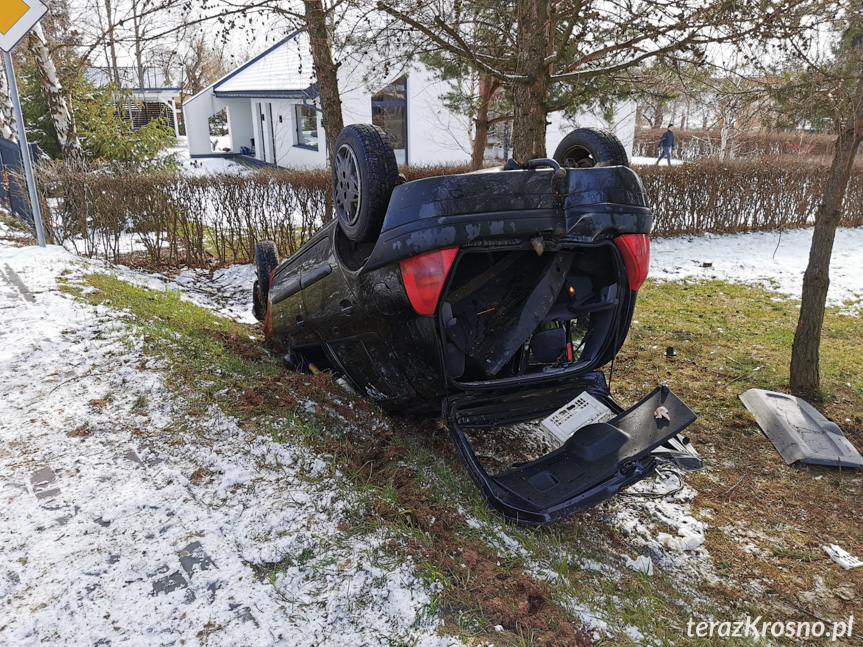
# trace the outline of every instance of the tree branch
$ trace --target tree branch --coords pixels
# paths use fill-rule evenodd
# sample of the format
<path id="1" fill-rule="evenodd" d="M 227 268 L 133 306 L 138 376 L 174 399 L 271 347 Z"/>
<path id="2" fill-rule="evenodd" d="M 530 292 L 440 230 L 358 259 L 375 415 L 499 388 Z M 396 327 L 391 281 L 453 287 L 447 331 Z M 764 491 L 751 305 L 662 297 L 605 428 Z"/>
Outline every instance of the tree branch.
<path id="1" fill-rule="evenodd" d="M 497 78 L 513 81 L 527 81 L 527 76 L 509 74 L 486 63 L 459 37 L 456 44 L 441 37 L 437 32 L 397 9 L 382 2 L 377 3 L 378 8 L 415 29 L 431 40 L 444 50 L 467 60 L 476 68 Z M 450 29 L 443 21 L 440 15 L 435 15 L 435 25 L 442 28 L 452 36 Z"/>

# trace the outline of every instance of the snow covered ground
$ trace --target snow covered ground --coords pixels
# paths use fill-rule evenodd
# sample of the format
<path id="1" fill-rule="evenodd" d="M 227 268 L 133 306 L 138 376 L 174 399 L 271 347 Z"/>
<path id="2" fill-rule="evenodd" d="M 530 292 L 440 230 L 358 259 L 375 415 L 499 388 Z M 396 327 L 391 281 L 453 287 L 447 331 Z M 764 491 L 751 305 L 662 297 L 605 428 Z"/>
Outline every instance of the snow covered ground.
<path id="1" fill-rule="evenodd" d="M 167 276 L 155 273 L 129 270 L 121 273 L 120 277 L 151 289 L 171 289 L 180 291 L 185 299 L 242 323 L 254 324 L 256 321 L 252 314 L 252 287 L 256 278 L 256 266 L 249 264 L 241 265 L 237 264 L 211 271 L 201 269 L 186 269 L 173 276 Z"/>
<path id="2" fill-rule="evenodd" d="M 179 163 L 184 173 L 196 176 L 225 173 L 241 174 L 251 172 L 250 167 L 239 163 L 229 158 L 215 156 L 211 157 L 191 159 L 189 152 L 187 136 L 178 137 L 177 145 L 168 150 L 167 154 L 173 156 Z M 221 137 L 211 137 L 211 144 L 215 146 L 215 150 L 223 150 L 230 142 L 230 137 L 225 136 Z"/>
<path id="3" fill-rule="evenodd" d="M 196 176 L 215 174 L 230 173 L 237 174 L 252 173 L 251 167 L 239 163 L 230 158 L 222 157 L 208 157 L 206 158 L 187 159 L 183 161 L 182 168 L 185 173 Z"/>
<path id="4" fill-rule="evenodd" d="M 393 563 L 374 536 L 345 538 L 339 524 L 351 498 L 323 462 L 298 446 L 247 433 L 213 404 L 202 414 L 191 411 L 187 400 L 168 390 L 154 360 L 143 355 L 128 320 L 113 309 L 85 304 L 59 291 L 59 281 L 73 282 L 94 265 L 58 248 L 14 247 L 0 242 L 0 491 L 4 505 L 0 509 L 0 643 L 10 645 L 199 645 L 379 645 L 398 641 L 432 647 L 452 644 L 437 635 L 435 622 L 420 618 L 430 594 L 414 577 L 409 563 Z M 281 561 L 282 567 L 270 580 L 257 578 L 251 566 Z"/>
<path id="5" fill-rule="evenodd" d="M 634 156 L 630 158 L 630 164 L 637 166 L 642 166 L 654 164 L 656 163 L 656 157 L 639 156 Z M 676 158 L 672 158 L 672 165 L 675 166 L 684 164 L 683 160 Z M 667 166 L 668 164 L 667 160 L 663 160 L 660 166 Z"/>
<path id="6" fill-rule="evenodd" d="M 760 232 L 726 235 L 707 234 L 693 237 L 657 238 L 651 240 L 651 259 L 649 276 L 654 279 L 677 280 L 688 277 L 763 285 L 785 295 L 800 299 L 803 277 L 807 264 L 813 229 L 795 229 L 782 232 Z M 829 304 L 843 306 L 844 312 L 859 312 L 863 305 L 863 228 L 840 228 L 837 232 L 831 261 L 828 300 Z"/>

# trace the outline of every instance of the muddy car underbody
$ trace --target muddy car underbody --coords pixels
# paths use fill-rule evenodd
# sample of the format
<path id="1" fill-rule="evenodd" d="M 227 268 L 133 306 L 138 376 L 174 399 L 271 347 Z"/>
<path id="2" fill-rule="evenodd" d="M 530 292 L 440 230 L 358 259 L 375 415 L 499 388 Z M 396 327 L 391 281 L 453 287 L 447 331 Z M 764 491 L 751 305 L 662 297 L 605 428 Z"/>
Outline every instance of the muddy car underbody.
<path id="1" fill-rule="evenodd" d="M 334 219 L 270 274 L 265 328 L 288 349 L 287 360 L 292 367 L 314 367 L 343 375 L 358 392 L 395 411 L 445 416 L 456 448 L 491 506 L 506 517 L 522 523 L 541 524 L 560 519 L 599 502 L 652 473 L 657 459 L 651 452 L 691 424 L 696 417 L 667 387 L 658 388 L 626 411 L 612 399 L 601 368 L 613 359 L 627 337 L 638 289 L 646 278 L 652 217 L 639 178 L 625 166 L 565 169 L 549 160 L 532 163 L 537 168 L 516 168 L 417 180 L 394 187 L 376 240 L 353 242 Z M 541 420 L 583 393 L 588 393 L 609 410 L 608 419 L 581 427 L 564 443 L 541 456 L 491 474 L 476 455 L 470 439 L 519 422 Z"/>

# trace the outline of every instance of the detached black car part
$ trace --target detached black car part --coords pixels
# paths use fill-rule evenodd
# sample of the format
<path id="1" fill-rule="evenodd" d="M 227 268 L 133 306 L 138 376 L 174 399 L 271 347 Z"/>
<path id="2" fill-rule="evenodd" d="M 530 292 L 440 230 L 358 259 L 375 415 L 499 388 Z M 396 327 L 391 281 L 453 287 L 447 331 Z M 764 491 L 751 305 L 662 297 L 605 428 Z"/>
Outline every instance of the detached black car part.
<path id="1" fill-rule="evenodd" d="M 335 218 L 280 265 L 272 242 L 258 244 L 254 313 L 265 322 L 265 330 L 287 348 L 286 365 L 297 370 L 311 365 L 343 375 L 357 391 L 387 407 L 429 415 L 445 414 L 456 447 L 492 508 L 520 523 L 541 524 L 558 520 L 597 503 L 652 473 L 657 463 L 651 452 L 694 422 L 695 414 L 666 388 L 657 389 L 627 411 L 612 400 L 601 367 L 612 360 L 626 339 L 638 290 L 647 276 L 652 217 L 640 180 L 630 168 L 621 143 L 609 132 L 580 128 L 564 138 L 553 159 L 533 160 L 522 167 L 510 159 L 505 168 L 404 182 L 385 132 L 373 125 L 351 125 L 338 136 L 332 174 Z M 489 475 L 467 438 L 512 424 L 546 417 L 585 391 L 609 409 L 609 419 L 579 428 L 562 446 L 534 460 Z"/>

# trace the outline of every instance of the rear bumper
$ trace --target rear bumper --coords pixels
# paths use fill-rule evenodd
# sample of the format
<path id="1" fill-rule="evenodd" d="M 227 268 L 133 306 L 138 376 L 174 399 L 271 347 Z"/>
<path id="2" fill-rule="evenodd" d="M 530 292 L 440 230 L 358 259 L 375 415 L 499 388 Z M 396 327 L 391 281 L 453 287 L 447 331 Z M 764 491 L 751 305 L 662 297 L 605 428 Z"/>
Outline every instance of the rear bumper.
<path id="1" fill-rule="evenodd" d="M 466 246 L 481 241 L 485 243 L 525 241 L 539 234 L 553 241 L 565 237 L 572 242 L 589 243 L 623 234 L 637 233 L 648 234 L 652 226 L 652 216 L 639 179 L 632 170 L 624 167 L 601 167 L 592 169 L 570 169 L 564 180 L 555 181 L 550 170 L 504 171 L 428 178 L 407 183 L 394 190 L 378 241 L 361 272 L 369 272 L 395 262 L 435 249 Z"/>
<path id="2" fill-rule="evenodd" d="M 470 424 L 469 418 L 458 411 L 450 411 L 450 429 L 454 444 L 490 506 L 507 519 L 527 525 L 542 525 L 563 519 L 609 498 L 624 488 L 650 475 L 656 467 L 656 459 L 649 453 L 654 449 L 689 426 L 696 418 L 695 414 L 665 386 L 656 389 L 638 403 L 606 423 L 589 425 L 580 429 L 560 448 L 536 460 L 494 476 L 489 475 L 480 464 L 463 431 L 463 425 Z M 661 405 L 668 410 L 668 419 L 655 417 L 654 413 Z"/>
<path id="3" fill-rule="evenodd" d="M 383 231 L 371 255 L 360 272 L 366 273 L 419 254 L 441 248 L 460 247 L 476 244 L 505 244 L 514 241 L 526 241 L 538 235 L 545 236 L 548 242 L 589 243 L 623 234 L 639 233 L 648 234 L 652 226 L 652 213 L 645 207 L 610 205 L 597 205 L 589 212 L 566 213 L 562 210 L 538 209 L 520 212 L 468 214 L 442 217 L 432 221 L 423 219 L 406 223 L 396 228 Z"/>

